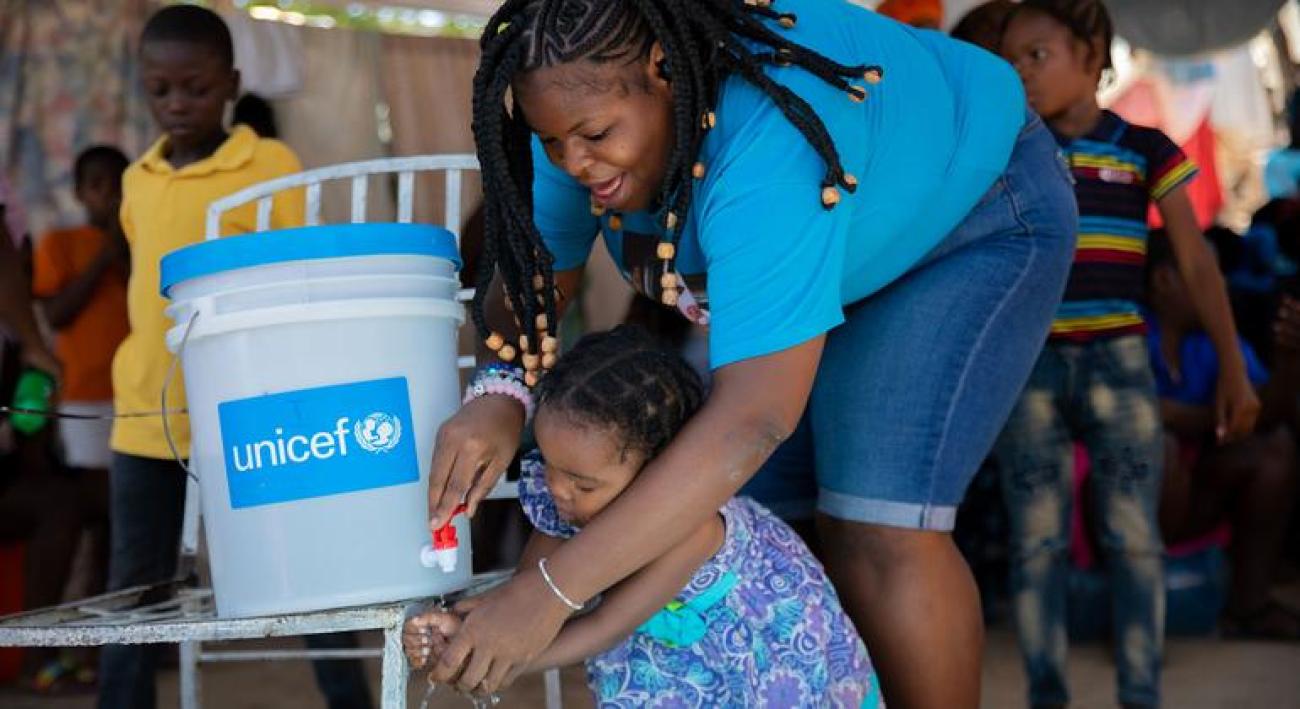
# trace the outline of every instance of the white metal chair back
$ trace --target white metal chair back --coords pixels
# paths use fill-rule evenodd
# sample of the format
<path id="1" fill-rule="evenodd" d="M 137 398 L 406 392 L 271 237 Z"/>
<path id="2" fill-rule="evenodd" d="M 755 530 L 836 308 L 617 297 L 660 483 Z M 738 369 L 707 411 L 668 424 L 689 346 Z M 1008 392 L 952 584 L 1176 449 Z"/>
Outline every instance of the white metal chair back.
<path id="1" fill-rule="evenodd" d="M 462 217 L 461 202 L 464 171 L 480 169 L 477 158 L 470 154 L 450 154 L 381 159 L 333 165 L 294 174 L 257 184 L 213 202 L 206 213 L 205 239 L 220 238 L 220 220 L 223 213 L 256 201 L 256 231 L 269 230 L 273 195 L 286 190 L 301 187 L 305 189 L 306 225 L 315 226 L 321 223 L 321 190 L 324 183 L 339 180 L 351 180 L 351 223 L 366 223 L 369 178 L 379 175 L 398 174 L 398 185 L 396 221 L 409 224 L 414 218 L 415 176 L 418 172 L 446 172 L 444 226 L 459 238 Z"/>

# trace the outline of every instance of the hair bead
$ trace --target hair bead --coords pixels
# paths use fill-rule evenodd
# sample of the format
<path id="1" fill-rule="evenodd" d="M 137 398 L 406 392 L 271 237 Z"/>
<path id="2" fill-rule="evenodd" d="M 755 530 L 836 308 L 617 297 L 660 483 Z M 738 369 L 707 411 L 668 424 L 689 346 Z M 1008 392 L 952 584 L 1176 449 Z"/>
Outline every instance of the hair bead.
<path id="1" fill-rule="evenodd" d="M 516 356 L 516 351 L 514 347 L 508 344 L 505 344 L 497 350 L 497 354 L 500 359 L 505 362 L 513 362 Z"/>
<path id="2" fill-rule="evenodd" d="M 676 246 L 670 242 L 665 241 L 659 243 L 657 246 L 656 254 L 659 259 L 664 261 L 668 261 L 674 258 L 676 254 Z"/>
<path id="3" fill-rule="evenodd" d="M 494 352 L 499 352 L 505 344 L 505 339 L 500 333 L 494 332 L 485 340 L 485 344 L 488 349 Z"/>

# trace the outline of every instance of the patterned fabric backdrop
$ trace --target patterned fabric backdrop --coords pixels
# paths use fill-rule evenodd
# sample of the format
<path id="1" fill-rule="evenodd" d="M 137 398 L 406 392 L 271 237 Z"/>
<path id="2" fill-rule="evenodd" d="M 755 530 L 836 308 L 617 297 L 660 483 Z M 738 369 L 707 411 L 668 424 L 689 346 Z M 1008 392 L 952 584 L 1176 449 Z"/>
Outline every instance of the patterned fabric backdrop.
<path id="1" fill-rule="evenodd" d="M 83 217 L 73 196 L 71 174 L 73 160 L 78 151 L 94 143 L 111 143 L 134 157 L 150 145 L 153 131 L 138 83 L 135 40 L 146 16 L 158 3 L 154 0 L 0 0 L 0 166 L 25 204 L 31 233 L 37 238 L 45 230 L 78 222 Z"/>

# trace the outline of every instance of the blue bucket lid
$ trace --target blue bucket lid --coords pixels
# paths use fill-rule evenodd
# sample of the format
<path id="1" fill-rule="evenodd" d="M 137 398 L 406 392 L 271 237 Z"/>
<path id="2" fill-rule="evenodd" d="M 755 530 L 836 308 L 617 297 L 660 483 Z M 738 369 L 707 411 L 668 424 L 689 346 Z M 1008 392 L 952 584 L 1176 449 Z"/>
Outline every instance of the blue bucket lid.
<path id="1" fill-rule="evenodd" d="M 192 279 L 238 269 L 303 260 L 385 255 L 409 255 L 438 257 L 453 262 L 458 270 L 462 265 L 454 235 L 443 228 L 424 224 L 366 223 L 315 226 L 249 234 L 206 241 L 179 249 L 164 256 L 161 262 L 161 292 L 166 297 L 174 285 Z"/>

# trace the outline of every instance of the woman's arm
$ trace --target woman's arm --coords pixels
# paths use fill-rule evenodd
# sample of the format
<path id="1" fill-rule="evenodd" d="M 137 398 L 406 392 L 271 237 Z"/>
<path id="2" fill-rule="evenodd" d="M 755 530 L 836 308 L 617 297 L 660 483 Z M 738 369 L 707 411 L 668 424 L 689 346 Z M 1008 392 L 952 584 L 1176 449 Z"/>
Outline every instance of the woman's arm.
<path id="1" fill-rule="evenodd" d="M 660 456 L 650 463 L 634 484 L 576 537 L 560 549 L 551 560 L 551 571 L 568 592 L 583 601 L 616 583 L 672 547 L 739 491 L 773 452 L 794 431 L 807 404 L 824 344 L 824 335 L 782 352 L 730 364 L 715 373 L 713 388 L 703 408 Z"/>
<path id="2" fill-rule="evenodd" d="M 819 337 L 778 353 L 741 361 L 718 369 L 707 403 L 660 456 L 647 465 L 636 481 L 577 536 L 565 543 L 549 557 L 548 568 L 556 584 L 570 598 L 583 603 L 669 551 L 732 497 L 797 425 L 808 400 L 825 339 Z M 553 595 L 535 568 L 525 568 L 504 588 L 472 612 L 433 672 L 435 680 L 447 682 L 457 679 L 473 687 L 485 678 L 484 686 L 491 691 L 526 668 L 553 641 L 571 611 Z"/>
<path id="3" fill-rule="evenodd" d="M 1214 346 L 1220 362 L 1220 371 L 1215 400 L 1216 435 L 1221 442 L 1239 439 L 1252 431 L 1261 406 L 1247 376 L 1245 362 L 1238 344 L 1237 333 L 1227 296 L 1226 285 L 1217 263 L 1196 222 L 1191 203 L 1183 185 L 1171 191 L 1158 202 L 1159 211 L 1164 219 L 1180 272 L 1201 322 Z"/>
<path id="4" fill-rule="evenodd" d="M 536 672 L 577 663 L 608 650 L 627 638 L 642 624 L 676 597 L 690 581 L 696 571 L 715 553 L 723 538 L 723 525 L 705 523 L 683 543 L 675 546 L 666 554 L 618 584 L 605 594 L 599 606 L 592 612 L 568 621 L 555 639 L 524 671 Z"/>
<path id="5" fill-rule="evenodd" d="M 23 271 L 20 255 L 14 244 L 5 219 L 5 205 L 0 203 L 0 326 L 8 327 L 17 338 L 21 346 L 24 363 L 34 366 L 57 376 L 61 370 L 57 360 L 46 348 L 36 321 L 30 295 L 30 283 Z"/>

